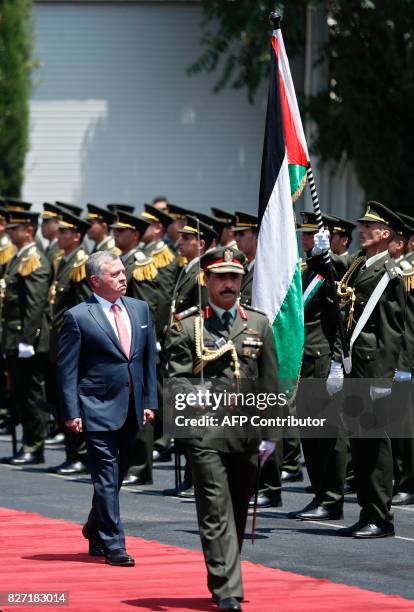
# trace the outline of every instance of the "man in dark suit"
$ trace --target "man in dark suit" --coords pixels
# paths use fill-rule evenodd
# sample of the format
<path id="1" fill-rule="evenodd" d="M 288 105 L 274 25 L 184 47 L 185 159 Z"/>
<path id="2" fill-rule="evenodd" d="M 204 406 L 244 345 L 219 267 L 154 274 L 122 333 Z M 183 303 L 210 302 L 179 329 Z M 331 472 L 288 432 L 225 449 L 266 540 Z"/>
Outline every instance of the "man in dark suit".
<path id="1" fill-rule="evenodd" d="M 127 284 L 124 265 L 115 254 L 105 251 L 92 254 L 87 261 L 87 276 L 94 294 L 85 302 L 67 311 L 60 337 L 58 359 L 58 378 L 65 424 L 73 432 L 85 432 L 91 476 L 94 488 L 92 507 L 87 521 L 83 528 L 83 534 L 89 541 L 89 552 L 93 555 L 104 554 L 109 565 L 134 566 L 134 559 L 126 553 L 124 533 L 119 514 L 119 490 L 127 469 L 129 446 L 138 429 L 154 418 L 153 410 L 157 407 L 156 371 L 155 366 L 156 347 L 150 312 L 146 302 L 125 297 Z"/>

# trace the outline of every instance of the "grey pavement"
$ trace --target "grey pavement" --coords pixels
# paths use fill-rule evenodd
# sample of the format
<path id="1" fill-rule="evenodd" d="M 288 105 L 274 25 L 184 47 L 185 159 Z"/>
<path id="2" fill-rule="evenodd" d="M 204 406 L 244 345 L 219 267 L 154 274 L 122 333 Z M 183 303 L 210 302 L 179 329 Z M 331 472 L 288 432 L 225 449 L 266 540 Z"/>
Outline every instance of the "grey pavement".
<path id="1" fill-rule="evenodd" d="M 337 527 L 349 525 L 357 520 L 358 510 L 355 495 L 346 496 L 345 519 L 331 523 L 303 522 L 288 518 L 287 513 L 304 507 L 312 497 L 304 491 L 308 481 L 302 483 L 296 483 L 283 487 L 283 507 L 258 512 L 255 545 L 250 542 L 251 520 L 249 516 L 243 558 L 270 567 L 356 586 L 367 589 L 414 599 L 414 506 L 395 508 L 396 537 L 370 541 L 363 541 L 337 537 L 335 533 Z M 64 459 L 63 449 L 46 450 L 46 464 L 21 469 L 0 463 L 0 506 L 37 513 L 45 516 L 83 523 L 89 510 L 92 490 L 89 476 L 62 477 L 48 473 L 46 468 L 61 463 Z M 174 486 L 173 463 L 154 464 L 154 485 L 121 489 L 121 513 L 127 535 L 136 535 L 144 538 L 190 549 L 200 550 L 194 502 L 162 496 L 162 490 Z M 8 437 L 4 436 L 0 438 L 0 457 L 10 455 L 11 445 Z M 81 547 L 86 545 L 79 532 Z"/>

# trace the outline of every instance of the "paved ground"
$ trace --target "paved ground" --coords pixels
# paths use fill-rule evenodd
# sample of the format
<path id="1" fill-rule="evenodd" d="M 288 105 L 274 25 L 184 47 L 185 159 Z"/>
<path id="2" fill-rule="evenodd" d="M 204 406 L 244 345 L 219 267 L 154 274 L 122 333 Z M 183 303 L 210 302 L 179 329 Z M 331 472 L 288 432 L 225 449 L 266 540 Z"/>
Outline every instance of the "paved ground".
<path id="1" fill-rule="evenodd" d="M 289 519 L 286 513 L 302 508 L 312 497 L 304 491 L 306 482 L 284 487 L 283 493 L 283 508 L 262 511 L 258 514 L 256 544 L 249 542 L 250 519 L 244 551 L 244 558 L 270 567 L 288 570 L 304 575 L 327 578 L 331 580 L 385 593 L 394 593 L 414 600 L 414 505 L 395 509 L 397 537 L 373 541 L 359 541 L 335 536 L 336 527 L 352 524 L 358 517 L 358 508 L 354 496 L 346 496 L 345 519 L 331 524 L 303 522 Z M 0 506 L 39 513 L 46 516 L 82 523 L 87 516 L 91 497 L 91 485 L 88 477 L 66 478 L 48 474 L 47 467 L 63 462 L 63 450 L 47 450 L 45 465 L 22 469 L 0 464 Z M 154 465 L 154 485 L 121 490 L 121 509 L 126 533 L 187 548 L 200 549 L 194 503 L 163 496 L 160 491 L 173 485 L 173 463 Z M 9 455 L 11 446 L 8 437 L 0 437 L 0 457 Z M 80 535 L 81 546 L 85 544 Z"/>

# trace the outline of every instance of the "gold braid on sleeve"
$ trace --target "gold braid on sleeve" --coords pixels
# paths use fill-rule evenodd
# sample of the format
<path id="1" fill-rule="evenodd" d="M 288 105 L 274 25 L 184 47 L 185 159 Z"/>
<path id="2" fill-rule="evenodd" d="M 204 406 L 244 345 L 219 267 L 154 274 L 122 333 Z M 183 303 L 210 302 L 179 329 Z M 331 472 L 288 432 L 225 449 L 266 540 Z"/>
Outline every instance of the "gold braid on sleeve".
<path id="1" fill-rule="evenodd" d="M 229 339 L 224 345 L 217 349 L 204 348 L 203 335 L 204 320 L 200 315 L 195 318 L 195 345 L 197 360 L 193 370 L 194 374 L 199 374 L 201 369 L 201 361 L 208 363 L 218 359 L 226 353 L 231 352 L 234 375 L 238 381 L 240 378 L 240 365 L 236 349 L 234 343 Z"/>

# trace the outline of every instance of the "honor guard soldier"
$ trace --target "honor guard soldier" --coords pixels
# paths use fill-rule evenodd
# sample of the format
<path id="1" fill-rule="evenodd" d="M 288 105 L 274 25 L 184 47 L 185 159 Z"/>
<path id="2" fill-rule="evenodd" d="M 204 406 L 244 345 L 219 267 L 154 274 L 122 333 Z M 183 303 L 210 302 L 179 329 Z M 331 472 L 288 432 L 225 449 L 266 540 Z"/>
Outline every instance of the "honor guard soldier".
<path id="1" fill-rule="evenodd" d="M 301 376 L 303 387 L 299 387 L 297 398 L 298 412 L 303 405 L 305 414 L 313 414 L 311 391 L 306 384 L 305 379 L 324 379 L 323 386 L 329 373 L 331 359 L 336 337 L 336 313 L 331 292 L 324 278 L 309 269 L 305 264 L 302 271 L 305 335 L 305 339 L 301 371 Z M 343 517 L 344 488 L 347 460 L 347 443 L 335 427 L 331 427 L 332 437 L 314 438 L 302 437 L 302 445 L 306 466 L 315 498 L 301 511 L 294 513 L 294 517 L 303 520 L 336 520 Z M 314 245 L 314 237 L 318 228 L 315 213 L 302 212 L 302 222 L 297 229 L 301 236 L 304 250 L 309 256 Z M 332 239 L 333 231 L 332 222 L 336 223 L 340 222 L 329 215 L 323 215 L 324 227 L 329 227 Z M 321 390 L 327 396 L 326 391 Z"/>
<path id="2" fill-rule="evenodd" d="M 180 237 L 179 231 L 183 228 L 185 224 L 186 216 L 191 213 L 190 211 L 174 204 L 169 203 L 168 208 L 168 214 L 173 219 L 173 223 L 170 224 L 167 230 L 166 239 L 172 251 L 176 254 L 178 254 L 178 264 L 181 269 L 187 263 L 184 257 L 180 257 L 178 252 L 179 248 L 178 242 Z"/>
<path id="3" fill-rule="evenodd" d="M 126 212 L 132 214 L 133 214 L 135 207 L 131 205 L 127 204 L 117 203 L 109 203 L 111 204 L 107 204 L 106 208 L 110 211 L 117 215 L 119 211 Z"/>
<path id="4" fill-rule="evenodd" d="M 8 213 L 6 228 L 17 251 L 7 265 L 4 279 L 5 283 L 2 318 L 3 335 L 2 340 L 2 352 L 6 355 L 11 387 L 12 400 L 16 411 L 17 420 L 22 424 L 23 431 L 22 448 L 9 460 L 12 465 L 30 465 L 44 462 L 45 414 L 38 406 L 38 402 L 43 399 L 43 373 L 48 347 L 48 331 L 44 324 L 44 314 L 46 307 L 51 272 L 49 263 L 44 255 L 37 247 L 35 240 L 39 214 L 23 210 Z"/>
<path id="5" fill-rule="evenodd" d="M 193 390 L 194 378 L 199 378 L 201 366 L 205 378 L 233 388 L 234 384 L 243 380 L 254 385 L 254 381 L 260 379 L 260 391 L 277 392 L 277 367 L 272 329 L 266 316 L 248 306 L 238 305 L 238 298 L 242 279 L 245 272 L 243 253 L 225 246 L 207 251 L 201 258 L 200 263 L 205 275 L 208 300 L 201 317 L 198 312 L 175 314 L 168 347 L 170 368 L 169 374 L 174 380 L 173 390 Z M 215 437 L 207 427 L 198 437 L 187 440 L 188 450 L 194 482 L 198 523 L 207 572 L 207 586 L 220 610 L 241 610 L 240 602 L 243 598 L 240 558 L 248 509 L 248 503 L 257 479 L 258 463 L 258 450 L 267 455 L 274 450 L 274 442 L 261 442 L 260 431 L 251 432 L 251 437 L 237 438 L 230 433 L 224 438 Z"/>
<path id="6" fill-rule="evenodd" d="M 392 446 L 394 470 L 394 493 L 392 501 L 392 506 L 410 505 L 414 504 L 414 430 L 413 397 L 411 393 L 409 412 L 404 420 L 403 429 L 405 437 L 391 439 Z M 399 212 L 400 216 L 404 222 L 403 240 L 404 252 L 396 261 L 401 269 L 407 297 L 406 322 L 405 327 L 404 346 L 408 359 L 405 369 L 409 372 L 409 378 L 411 379 L 414 366 L 414 218 Z"/>
<path id="7" fill-rule="evenodd" d="M 117 210 L 117 220 L 111 225 L 116 245 L 121 251 L 121 259 L 125 267 L 127 282 L 127 296 L 142 300 L 148 303 L 154 323 L 157 339 L 161 334 L 167 319 L 168 300 L 158 279 L 158 271 L 152 258 L 141 251 L 139 245 L 145 232 L 150 225 L 149 221 L 141 217 L 137 217 L 121 210 Z M 149 423 L 140 428 L 131 451 L 128 473 L 123 481 L 123 485 L 140 485 L 152 483 L 153 425 Z"/>
<path id="8" fill-rule="evenodd" d="M 59 223 L 61 210 L 58 206 L 48 203 L 44 203 L 43 207 L 41 227 L 41 234 L 44 239 L 48 240 L 48 244 L 44 250 L 44 252 L 51 266 L 60 251 L 58 241 Z"/>
<path id="9" fill-rule="evenodd" d="M 227 246 L 233 248 L 237 248 L 233 228 L 236 223 L 236 215 L 215 207 L 210 207 L 211 211 L 214 217 L 223 223 L 223 228 L 221 233 L 217 241 L 219 246 Z"/>
<path id="10" fill-rule="evenodd" d="M 63 324 L 65 311 L 86 300 L 92 294 L 86 278 L 86 263 L 88 256 L 82 243 L 85 235 L 90 226 L 88 222 L 76 216 L 62 208 L 60 215 L 58 237 L 60 252 L 53 262 L 54 276 L 49 292 L 50 349 L 51 372 L 55 374 L 58 345 L 58 337 Z M 66 460 L 62 464 L 53 469 L 57 474 L 64 475 L 79 474 L 87 472 L 86 457 L 86 446 L 82 435 L 78 435 L 64 428 Z"/>
<path id="11" fill-rule="evenodd" d="M 0 208 L 0 282 L 4 275 L 5 270 L 6 266 L 13 257 L 16 252 L 16 248 L 13 244 L 8 233 L 6 232 L 7 214 L 6 209 Z"/>
<path id="12" fill-rule="evenodd" d="M 364 215 L 359 220 L 360 245 L 365 254 L 354 257 L 353 262 L 339 282 L 338 293 L 342 301 L 349 356 L 342 363 L 341 347 L 336 343 L 326 388 L 332 396 L 343 388 L 344 375 L 356 379 L 377 379 L 400 380 L 400 365 L 405 357 L 401 350 L 404 338 L 405 301 L 404 286 L 399 270 L 388 254 L 388 245 L 394 235 L 402 230 L 403 223 L 397 214 L 378 202 L 370 201 Z M 356 524 L 338 531 L 338 535 L 364 539 L 394 536 L 393 516 L 391 510 L 393 470 L 390 440 L 384 428 L 376 438 L 351 437 L 350 442 L 358 502 L 361 507 L 360 516 Z M 374 403 L 383 401 L 391 391 L 383 385 L 372 383 L 367 391 L 367 401 L 371 403 L 373 413 L 381 409 Z M 321 231 L 315 237 L 314 254 L 320 253 L 327 248 L 326 235 Z M 343 265 L 343 258 L 332 256 L 333 265 Z M 313 266 L 312 258 L 307 262 Z"/>
<path id="13" fill-rule="evenodd" d="M 144 253 L 152 258 L 157 269 L 159 281 L 165 292 L 171 303 L 174 288 L 180 269 L 175 255 L 168 245 L 164 242 L 163 237 L 168 231 L 168 228 L 175 220 L 167 213 L 149 204 L 145 204 L 142 216 L 145 220 L 149 221 L 149 225 L 143 234 L 142 238 L 144 245 L 142 249 Z"/>
<path id="14" fill-rule="evenodd" d="M 114 237 L 110 235 L 110 228 L 112 224 L 116 222 L 116 214 L 103 208 L 93 205 L 95 204 L 87 203 L 87 213 L 86 217 L 90 226 L 87 233 L 89 239 L 96 243 L 92 252 L 103 251 L 110 251 L 117 255 L 120 255 L 120 250 L 116 247 Z"/>
<path id="15" fill-rule="evenodd" d="M 327 224 L 331 235 L 330 244 L 330 249 L 333 254 L 340 256 L 348 256 L 349 248 L 352 242 L 352 231 L 356 228 L 356 224 L 346 219 L 331 215 L 324 215 L 323 217 Z"/>
<path id="16" fill-rule="evenodd" d="M 233 227 L 237 248 L 243 252 L 247 259 L 247 273 L 243 279 L 240 297 L 242 303 L 251 305 L 254 269 L 254 265 L 256 254 L 257 244 L 258 222 L 257 216 L 241 212 L 235 212 L 236 222 Z"/>

